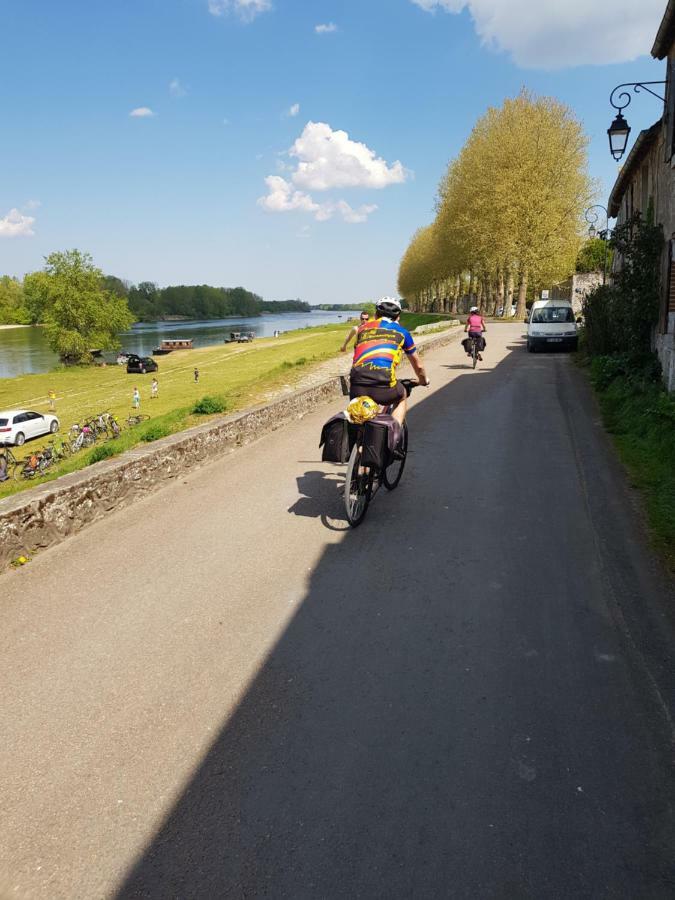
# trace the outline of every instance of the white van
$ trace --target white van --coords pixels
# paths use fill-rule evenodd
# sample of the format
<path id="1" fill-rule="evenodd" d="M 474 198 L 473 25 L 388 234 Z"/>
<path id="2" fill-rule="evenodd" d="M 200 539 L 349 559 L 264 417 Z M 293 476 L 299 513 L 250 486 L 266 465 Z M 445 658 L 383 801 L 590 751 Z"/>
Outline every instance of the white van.
<path id="1" fill-rule="evenodd" d="M 578 346 L 578 339 L 577 326 L 572 305 L 568 300 L 547 300 L 535 300 L 526 321 L 527 327 L 527 348 L 530 353 L 543 348 L 559 349 L 576 351 Z"/>

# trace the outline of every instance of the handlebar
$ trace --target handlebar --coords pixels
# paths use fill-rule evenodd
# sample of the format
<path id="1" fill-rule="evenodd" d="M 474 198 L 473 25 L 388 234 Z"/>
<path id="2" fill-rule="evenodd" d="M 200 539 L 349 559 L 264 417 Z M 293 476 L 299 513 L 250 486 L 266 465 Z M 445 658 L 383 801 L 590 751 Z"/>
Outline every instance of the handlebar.
<path id="1" fill-rule="evenodd" d="M 420 382 L 416 380 L 410 379 L 400 379 L 400 383 L 404 386 L 408 398 L 415 387 L 421 386 Z"/>

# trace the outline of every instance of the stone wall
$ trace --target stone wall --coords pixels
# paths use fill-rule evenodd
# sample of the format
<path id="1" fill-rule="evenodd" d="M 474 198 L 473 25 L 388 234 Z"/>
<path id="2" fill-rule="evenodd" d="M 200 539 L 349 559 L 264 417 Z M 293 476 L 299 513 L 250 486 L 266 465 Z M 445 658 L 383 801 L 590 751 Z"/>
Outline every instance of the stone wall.
<path id="1" fill-rule="evenodd" d="M 131 450 L 116 458 L 104 461 L 0 501 L 0 570 L 22 555 L 30 557 L 36 552 L 58 543 L 115 510 L 123 508 L 155 491 L 166 481 L 185 474 L 186 470 L 216 459 L 226 452 L 249 443 L 262 436 L 301 418 L 307 410 L 324 401 L 344 399 L 345 378 L 337 376 L 305 390 L 297 390 L 273 402 L 225 417 Z M 421 352 L 460 340 L 462 330 L 455 329 L 427 339 Z"/>

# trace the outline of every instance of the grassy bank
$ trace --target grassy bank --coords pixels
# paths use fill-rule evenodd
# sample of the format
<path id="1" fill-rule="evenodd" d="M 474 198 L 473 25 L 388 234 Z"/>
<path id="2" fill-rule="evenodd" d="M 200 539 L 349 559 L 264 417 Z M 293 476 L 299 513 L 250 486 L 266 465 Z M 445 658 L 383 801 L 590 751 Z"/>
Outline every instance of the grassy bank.
<path id="1" fill-rule="evenodd" d="M 279 338 L 258 339 L 251 344 L 226 344 L 189 351 L 177 351 L 158 359 L 159 397 L 152 401 L 150 397 L 152 375 L 126 375 L 126 368 L 117 366 L 60 368 L 50 373 L 20 376 L 0 380 L 0 409 L 27 408 L 48 412 L 48 392 L 53 389 L 57 394 L 56 411 L 61 423 L 61 434 L 67 433 L 71 424 L 84 421 L 103 411 L 113 412 L 122 424 L 130 414 L 133 389 L 138 386 L 141 396 L 140 412 L 151 417 L 150 421 L 124 431 L 122 437 L 80 452 L 70 459 L 52 468 L 37 481 L 11 481 L 0 484 L 0 498 L 79 469 L 144 442 L 156 440 L 208 420 L 217 408 L 231 413 L 262 402 L 281 388 L 294 385 L 312 367 L 339 354 L 338 349 L 351 323 L 339 323 L 285 333 Z M 404 324 L 411 329 L 418 325 L 437 321 L 442 317 L 426 314 L 405 314 Z M 49 442 L 47 436 L 15 449 L 15 454 L 19 459 Z M 214 398 L 215 404 L 207 402 L 198 413 L 196 407 L 204 397 Z M 199 368 L 199 383 L 194 380 L 194 368 Z"/>
<path id="2" fill-rule="evenodd" d="M 606 427 L 612 436 L 633 483 L 644 495 L 650 528 L 656 545 L 666 558 L 671 568 L 675 570 L 675 397 L 666 393 L 658 382 L 648 375 L 623 372 L 620 364 L 607 363 L 605 358 L 595 359 L 591 367 L 592 379 L 598 395 Z"/>
<path id="3" fill-rule="evenodd" d="M 194 406 L 205 396 L 214 397 L 228 413 L 256 404 L 286 385 L 293 385 L 313 365 L 336 355 L 346 329 L 344 323 L 290 332 L 279 338 L 260 339 L 250 344 L 226 344 L 189 351 L 178 351 L 158 359 L 159 397 L 154 400 L 149 399 L 152 375 L 127 375 L 125 368 L 120 366 L 66 368 L 43 374 L 26 375 L 0 381 L 0 409 L 29 408 L 44 412 L 48 410 L 48 392 L 52 389 L 57 393 L 56 411 L 61 423 L 61 433 L 66 433 L 70 425 L 107 410 L 117 415 L 121 423 L 130 415 L 133 389 L 138 386 L 141 396 L 141 413 L 151 416 L 151 420 L 125 432 L 119 440 L 80 453 L 50 471 L 40 482 L 83 467 L 96 460 L 97 451 L 109 454 L 125 451 L 139 442 L 156 439 L 208 420 L 209 416 L 194 414 Z M 0 497 L 25 489 L 36 482 L 8 482 L 0 485 Z M 30 442 L 14 452 L 19 458 L 48 442 L 46 438 Z M 199 383 L 194 380 L 194 368 L 199 368 Z"/>

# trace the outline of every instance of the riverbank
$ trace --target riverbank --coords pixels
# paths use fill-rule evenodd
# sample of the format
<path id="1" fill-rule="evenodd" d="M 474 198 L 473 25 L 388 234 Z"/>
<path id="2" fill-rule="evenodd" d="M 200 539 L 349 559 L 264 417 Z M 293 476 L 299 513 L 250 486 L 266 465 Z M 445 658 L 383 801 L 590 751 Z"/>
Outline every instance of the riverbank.
<path id="1" fill-rule="evenodd" d="M 115 366 L 60 369 L 50 373 L 21 376 L 0 380 L 0 409 L 25 408 L 48 412 L 48 392 L 53 389 L 56 394 L 56 413 L 61 423 L 61 434 L 67 433 L 71 424 L 84 421 L 103 411 L 113 412 L 122 424 L 131 413 L 133 389 L 138 386 L 141 396 L 140 412 L 151 417 L 149 421 L 125 432 L 122 438 L 104 445 L 106 454 L 116 454 L 143 442 L 149 442 L 189 428 L 206 420 L 192 410 L 203 397 L 214 397 L 228 413 L 234 413 L 311 382 L 313 372 L 332 358 L 347 363 L 350 355 L 338 353 L 345 334 L 345 323 L 289 332 L 278 338 L 259 339 L 250 344 L 228 344 L 176 352 L 159 359 L 158 398 L 151 399 L 152 375 L 127 375 L 125 367 Z M 45 481 L 82 468 L 101 458 L 101 446 L 81 453 L 48 471 Z M 32 486 L 30 482 L 12 482 L 0 484 L 0 498 Z M 25 444 L 15 455 L 20 458 L 47 442 L 45 438 Z M 195 367 L 200 377 L 195 379 Z"/>

